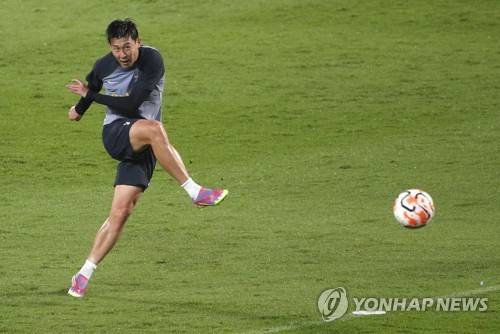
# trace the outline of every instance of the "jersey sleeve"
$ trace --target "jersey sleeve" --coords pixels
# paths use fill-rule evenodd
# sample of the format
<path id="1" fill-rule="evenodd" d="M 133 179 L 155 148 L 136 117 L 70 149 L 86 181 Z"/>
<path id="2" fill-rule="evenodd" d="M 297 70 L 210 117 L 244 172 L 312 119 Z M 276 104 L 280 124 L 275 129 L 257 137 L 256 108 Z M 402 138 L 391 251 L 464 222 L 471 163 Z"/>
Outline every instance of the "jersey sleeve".
<path id="1" fill-rule="evenodd" d="M 87 85 L 90 91 L 94 91 L 99 92 L 102 88 L 103 83 L 101 79 L 99 79 L 98 74 L 98 68 L 100 64 L 99 59 L 94 65 L 92 71 L 87 75 L 86 80 L 88 84 Z M 75 107 L 77 114 L 83 115 L 88 109 L 93 102 L 91 98 L 87 95 L 84 99 L 83 96 L 76 105 Z"/>
<path id="2" fill-rule="evenodd" d="M 157 84 L 163 76 L 165 72 L 163 60 L 159 52 L 149 47 L 147 50 L 142 50 L 141 58 L 137 62 L 140 73 L 129 96 L 112 96 L 100 94 L 96 90 L 92 90 L 87 94 L 87 98 L 98 103 L 103 104 L 113 109 L 121 115 L 126 117 L 137 116 L 138 109 L 155 88 Z"/>

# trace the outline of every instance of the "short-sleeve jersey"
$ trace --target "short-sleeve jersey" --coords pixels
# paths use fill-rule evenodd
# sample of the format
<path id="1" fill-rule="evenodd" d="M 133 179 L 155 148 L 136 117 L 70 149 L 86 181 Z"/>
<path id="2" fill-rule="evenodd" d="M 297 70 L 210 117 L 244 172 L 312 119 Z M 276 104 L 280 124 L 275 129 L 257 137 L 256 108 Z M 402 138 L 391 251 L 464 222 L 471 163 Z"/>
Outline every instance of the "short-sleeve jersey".
<path id="1" fill-rule="evenodd" d="M 143 45 L 139 49 L 139 57 L 133 66 L 129 68 L 121 68 L 111 52 L 96 61 L 91 72 L 86 77 L 90 91 L 86 98 L 82 98 L 76 106 L 77 113 L 83 114 L 93 101 L 106 105 L 106 114 L 103 125 L 109 124 L 115 120 L 123 117 L 132 118 L 142 118 L 152 120 L 162 120 L 162 101 L 165 79 L 165 70 L 163 60 L 160 53 L 156 49 Z M 104 88 L 104 95 L 98 93 Z"/>

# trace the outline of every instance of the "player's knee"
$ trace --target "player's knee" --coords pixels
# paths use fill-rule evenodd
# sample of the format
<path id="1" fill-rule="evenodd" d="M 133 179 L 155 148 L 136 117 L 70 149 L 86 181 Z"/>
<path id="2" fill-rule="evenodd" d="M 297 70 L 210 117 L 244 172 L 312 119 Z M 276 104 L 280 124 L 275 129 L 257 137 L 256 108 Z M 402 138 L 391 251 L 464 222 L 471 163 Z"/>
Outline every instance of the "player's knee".
<path id="1" fill-rule="evenodd" d="M 151 137 L 151 140 L 156 141 L 164 141 L 166 137 L 166 133 L 162 123 L 158 121 L 150 121 L 148 131 Z"/>
<path id="2" fill-rule="evenodd" d="M 161 135 L 164 131 L 163 124 L 160 122 L 155 120 L 151 120 L 149 124 L 150 130 L 153 134 Z"/>
<path id="3" fill-rule="evenodd" d="M 111 211 L 110 216 L 114 218 L 113 221 L 116 221 L 121 223 L 123 225 L 131 214 L 133 209 L 133 206 L 129 205 L 125 205 L 123 206 L 117 206 L 112 208 Z"/>

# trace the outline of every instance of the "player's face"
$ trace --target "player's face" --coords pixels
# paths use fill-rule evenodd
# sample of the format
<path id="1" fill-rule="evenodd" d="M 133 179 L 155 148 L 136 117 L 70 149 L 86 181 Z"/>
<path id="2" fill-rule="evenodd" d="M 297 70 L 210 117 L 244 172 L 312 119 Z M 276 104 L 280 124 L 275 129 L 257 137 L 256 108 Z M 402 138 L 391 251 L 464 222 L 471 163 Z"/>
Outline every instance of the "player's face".
<path id="1" fill-rule="evenodd" d="M 139 56 L 139 48 L 141 44 L 141 40 L 139 38 L 135 41 L 129 37 L 124 37 L 122 38 L 117 38 L 111 39 L 110 45 L 112 53 L 117 60 L 121 67 L 126 68 L 133 66 L 137 60 Z"/>

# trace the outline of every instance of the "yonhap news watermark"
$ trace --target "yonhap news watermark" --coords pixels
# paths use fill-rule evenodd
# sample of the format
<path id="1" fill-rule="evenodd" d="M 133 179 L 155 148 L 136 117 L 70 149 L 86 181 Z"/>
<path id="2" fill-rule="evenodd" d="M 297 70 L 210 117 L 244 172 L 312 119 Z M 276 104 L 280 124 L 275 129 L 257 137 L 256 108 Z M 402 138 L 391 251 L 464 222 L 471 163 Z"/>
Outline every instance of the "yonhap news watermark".
<path id="1" fill-rule="evenodd" d="M 340 318 L 345 315 L 350 305 L 354 306 L 353 314 L 364 315 L 379 315 L 388 312 L 423 312 L 427 311 L 446 312 L 484 312 L 488 310 L 488 298 L 482 297 L 433 297 L 421 298 L 391 297 L 387 298 L 383 297 L 356 297 L 349 299 L 347 295 L 347 291 L 342 287 L 328 289 L 322 292 L 318 299 L 318 308 L 324 321 L 327 322 Z"/>
<path id="2" fill-rule="evenodd" d="M 375 311 L 425 311 L 431 309 L 435 311 L 449 311 L 453 312 L 462 311 L 478 311 L 483 312 L 488 309 L 488 298 L 456 297 L 447 297 L 443 298 L 374 298 L 353 298 L 356 310 Z"/>

